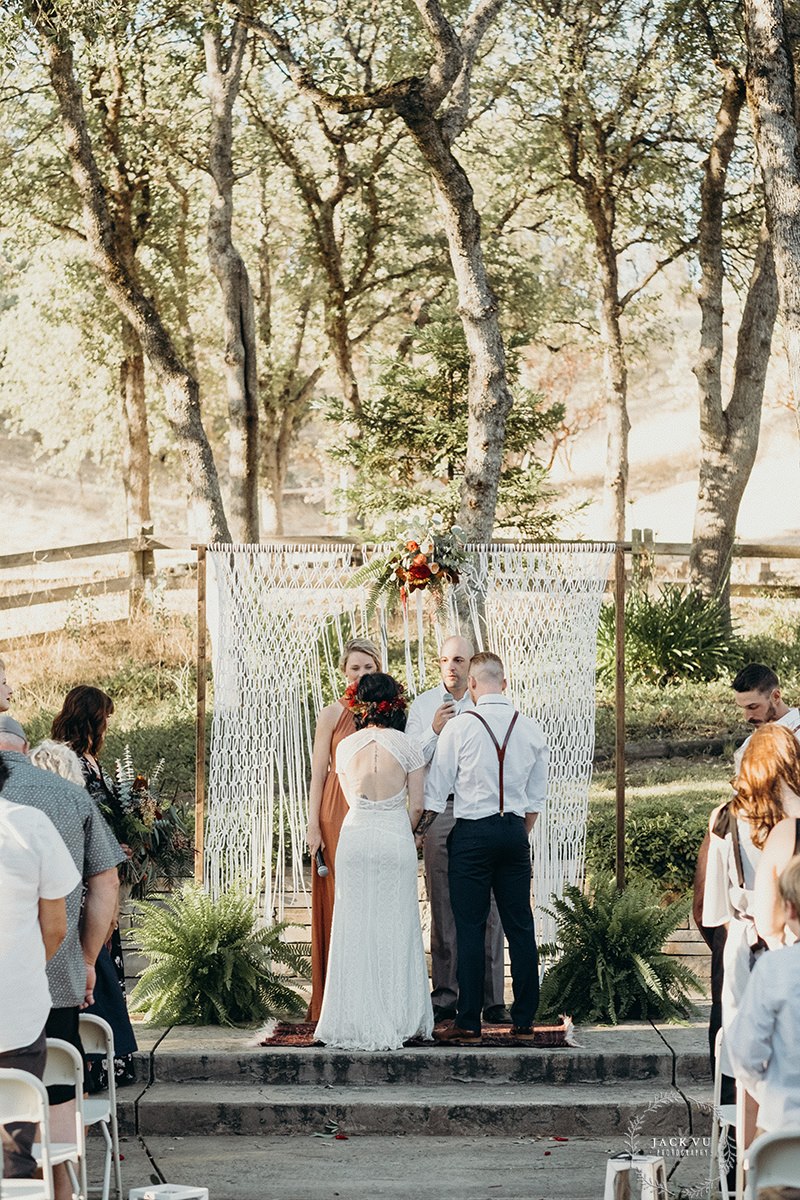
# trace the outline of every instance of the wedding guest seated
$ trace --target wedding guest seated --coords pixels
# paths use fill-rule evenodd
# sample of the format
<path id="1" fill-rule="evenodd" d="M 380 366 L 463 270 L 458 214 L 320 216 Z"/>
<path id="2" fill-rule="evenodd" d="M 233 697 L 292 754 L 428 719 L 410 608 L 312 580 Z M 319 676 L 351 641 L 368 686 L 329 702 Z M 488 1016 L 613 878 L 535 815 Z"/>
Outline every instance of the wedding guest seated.
<path id="1" fill-rule="evenodd" d="M 63 942 L 67 929 L 66 898 L 81 882 L 66 845 L 44 812 L 0 798 L 0 946 L 0 1068 L 16 1068 L 43 1078 L 46 1055 L 45 1025 L 52 1005 L 45 966 Z M 19 1122 L 2 1129 L 4 1178 L 32 1178 L 37 1168 L 31 1152 L 36 1126 L 29 1122 Z M 7 780 L 9 772 L 0 755 L 0 794 Z"/>
<path id="2" fill-rule="evenodd" d="M 79 685 L 70 690 L 52 724 L 52 738 L 67 745 L 77 756 L 85 788 L 110 826 L 123 852 L 130 854 L 124 841 L 124 824 L 117 796 L 99 760 L 110 718 L 114 712 L 114 700 L 100 689 L 87 685 Z M 135 1081 L 134 1055 L 137 1045 L 127 1008 L 124 961 L 120 933 L 116 915 L 95 963 L 96 977 L 93 1002 L 87 1011 L 106 1020 L 113 1030 L 115 1050 L 114 1067 L 116 1086 L 124 1086 Z M 107 1075 L 103 1057 L 93 1056 L 87 1060 L 87 1091 L 93 1093 L 107 1088 Z M 63 756 L 58 756 L 48 766 L 63 774 Z"/>
<path id="3" fill-rule="evenodd" d="M 0 714 L 0 751 L 10 776 L 3 789 L 3 798 L 15 804 L 29 806 L 46 814 L 64 841 L 76 868 L 78 882 L 66 899 L 67 931 L 63 942 L 46 966 L 52 1005 L 45 1028 L 46 1036 L 62 1038 L 75 1046 L 82 1053 L 79 1031 L 79 1010 L 94 1000 L 95 962 L 116 910 L 119 886 L 117 864 L 125 859 L 104 820 L 85 790 L 51 772 L 41 770 L 31 764 L 27 756 L 28 742 L 23 728 L 8 714 Z M 53 1141 L 68 1141 L 74 1134 L 74 1087 L 55 1085 L 48 1088 L 50 1103 L 50 1130 Z M 55 1200 L 71 1200 L 72 1191 L 65 1165 L 59 1164 L 54 1168 Z"/>
<path id="4" fill-rule="evenodd" d="M 728 1046 L 736 1077 L 758 1101 L 758 1133 L 800 1127 L 800 1059 L 797 1049 L 800 1026 L 800 943 L 766 953 L 755 963 L 736 1018 L 729 1031 Z M 796 937 L 800 937 L 800 856 L 795 856 L 778 879 L 778 889 L 783 902 L 785 923 Z M 800 1187 L 759 1192 L 762 1200 L 768 1195 L 775 1200 L 800 1200 Z"/>

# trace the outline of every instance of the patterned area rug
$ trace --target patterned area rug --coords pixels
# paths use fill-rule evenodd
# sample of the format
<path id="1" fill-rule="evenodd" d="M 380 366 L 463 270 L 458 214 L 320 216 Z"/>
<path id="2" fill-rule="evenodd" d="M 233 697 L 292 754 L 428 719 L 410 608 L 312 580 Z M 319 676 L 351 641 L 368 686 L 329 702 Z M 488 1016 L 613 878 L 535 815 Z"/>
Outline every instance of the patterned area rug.
<path id="1" fill-rule="evenodd" d="M 513 1038 L 510 1026 L 483 1025 L 481 1047 L 508 1047 L 547 1048 L 575 1046 L 572 1021 L 566 1017 L 561 1025 L 535 1026 L 535 1042 L 523 1041 Z M 324 1044 L 315 1040 L 316 1022 L 293 1023 L 282 1022 L 277 1024 L 271 1035 L 263 1040 L 260 1044 L 267 1047 L 320 1047 Z M 409 1047 L 423 1046 L 427 1049 L 447 1048 L 443 1044 L 415 1039 L 404 1044 Z"/>

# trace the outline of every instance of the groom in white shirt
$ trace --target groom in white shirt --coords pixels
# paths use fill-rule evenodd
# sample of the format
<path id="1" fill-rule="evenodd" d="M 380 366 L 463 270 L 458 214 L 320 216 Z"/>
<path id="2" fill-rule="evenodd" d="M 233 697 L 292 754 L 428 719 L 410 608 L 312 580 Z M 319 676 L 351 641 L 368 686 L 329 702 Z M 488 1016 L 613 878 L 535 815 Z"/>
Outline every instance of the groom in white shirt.
<path id="1" fill-rule="evenodd" d="M 534 1041 L 533 1022 L 539 999 L 538 960 L 530 898 L 531 868 L 529 837 L 538 816 L 545 806 L 549 752 L 539 725 L 530 718 L 519 714 L 503 693 L 506 686 L 502 661 L 492 653 L 479 653 L 471 659 L 468 684 L 476 709 L 463 712 L 445 725 L 439 737 L 425 787 L 425 810 L 443 812 L 448 794 L 453 793 L 455 824 L 448 842 L 450 895 L 457 935 L 459 997 L 454 1025 L 435 1031 L 435 1039 L 456 1044 L 480 1043 L 484 966 L 484 941 L 492 891 L 495 897 L 509 948 L 514 999 L 511 1010 L 513 1035 L 523 1041 Z"/>
<path id="2" fill-rule="evenodd" d="M 455 1017 L 458 992 L 456 934 L 449 892 L 447 840 L 454 825 L 453 800 L 450 795 L 443 811 L 426 832 L 423 844 L 423 857 L 431 920 L 431 950 L 432 1002 L 436 1021 Z M 470 641 L 458 636 L 450 636 L 442 644 L 438 661 L 443 682 L 418 696 L 410 707 L 405 732 L 422 752 L 426 765 L 431 763 L 442 729 L 458 714 L 475 706 L 467 687 L 470 661 L 474 652 Z M 492 900 L 486 933 L 483 1017 L 488 1024 L 510 1023 L 511 1019 L 504 1002 L 504 947 L 503 932 L 496 903 Z"/>

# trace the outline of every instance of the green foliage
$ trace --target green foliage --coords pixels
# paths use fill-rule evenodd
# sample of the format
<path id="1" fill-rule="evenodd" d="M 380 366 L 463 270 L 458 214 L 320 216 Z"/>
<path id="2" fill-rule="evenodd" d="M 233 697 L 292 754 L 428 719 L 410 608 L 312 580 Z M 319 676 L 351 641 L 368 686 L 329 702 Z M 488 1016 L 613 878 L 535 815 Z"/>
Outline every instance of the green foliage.
<path id="1" fill-rule="evenodd" d="M 239 889 L 224 894 L 216 901 L 195 885 L 189 884 L 163 904 L 135 904 L 137 941 L 150 961 L 132 995 L 132 1007 L 150 1023 L 230 1025 L 253 1024 L 275 1016 L 300 1015 L 306 1006 L 302 997 L 273 969 L 278 965 L 289 968 L 295 975 L 308 976 L 308 959 L 299 945 L 280 941 L 285 923 L 259 928 L 254 902 Z"/>
<path id="2" fill-rule="evenodd" d="M 706 599 L 696 591 L 667 583 L 654 598 L 640 588 L 629 592 L 625 605 L 625 666 L 627 679 L 664 683 L 672 681 L 714 679 L 731 666 L 735 652 L 735 639 L 728 625 L 724 608 L 716 599 Z M 615 658 L 615 605 L 606 605 L 601 610 L 598 637 L 598 675 L 607 682 L 613 677 Z"/>
<path id="3" fill-rule="evenodd" d="M 783 636 L 768 634 L 761 634 L 740 639 L 737 644 L 737 657 L 742 663 L 753 662 L 763 663 L 769 666 L 778 674 L 784 691 L 794 690 L 800 680 L 800 624 L 795 623 L 791 629 L 783 631 Z"/>
<path id="4" fill-rule="evenodd" d="M 693 796 L 664 796 L 636 801 L 626 814 L 625 831 L 625 852 L 626 878 L 641 881 L 657 888 L 660 892 L 682 895 L 691 889 L 698 851 L 707 827 L 708 816 L 716 797 L 711 802 L 699 803 Z M 596 878 L 604 878 L 614 870 L 616 847 L 616 830 L 612 802 L 594 802 L 590 805 L 587 825 L 586 862 L 587 873 Z"/>
<path id="5" fill-rule="evenodd" d="M 655 891 L 644 883 L 633 883 L 619 893 L 612 878 L 594 882 L 586 895 L 573 885 L 566 888 L 563 899 L 554 900 L 553 910 L 547 910 L 558 922 L 557 944 L 540 948 L 546 957 L 559 956 L 544 976 L 539 1013 L 544 1018 L 567 1012 L 576 1022 L 600 1022 L 616 1024 L 627 1019 L 676 1019 L 692 1012 L 689 990 L 702 988 L 699 979 L 687 968 L 662 952 L 662 946 L 687 914 L 688 900 L 662 906 Z"/>
<path id="6" fill-rule="evenodd" d="M 414 512 L 422 506 L 429 514 L 439 513 L 449 526 L 456 521 L 460 504 L 459 489 L 467 448 L 469 358 L 462 327 L 451 314 L 436 309 L 432 320 L 418 333 L 413 360 L 397 359 L 386 366 L 375 387 L 363 400 L 356 438 L 349 429 L 345 438 L 332 448 L 332 455 L 356 469 L 357 482 L 346 491 L 348 499 L 362 517 L 375 523 L 390 514 L 396 516 Z M 515 385 L 516 365 L 511 354 L 509 372 L 516 400 L 507 420 L 504 469 L 501 475 L 497 524 L 534 537 L 552 536 L 557 517 L 552 511 L 552 494 L 545 482 L 545 472 L 533 455 L 536 442 L 563 419 L 563 406 L 544 407 L 542 399 Z M 341 425 L 341 406 L 333 403 L 326 414 L 330 421 Z"/>
<path id="7" fill-rule="evenodd" d="M 113 783 L 117 804 L 112 806 L 101 805 L 119 843 L 128 847 L 129 857 L 120 867 L 121 881 L 131 885 L 133 898 L 142 899 L 158 885 L 170 890 L 180 881 L 190 875 L 193 863 L 193 849 L 186 816 L 180 806 L 163 797 L 160 778 L 165 763 L 162 757 L 148 777 L 135 769 L 130 748 L 126 743 L 122 757 L 117 759 Z"/>

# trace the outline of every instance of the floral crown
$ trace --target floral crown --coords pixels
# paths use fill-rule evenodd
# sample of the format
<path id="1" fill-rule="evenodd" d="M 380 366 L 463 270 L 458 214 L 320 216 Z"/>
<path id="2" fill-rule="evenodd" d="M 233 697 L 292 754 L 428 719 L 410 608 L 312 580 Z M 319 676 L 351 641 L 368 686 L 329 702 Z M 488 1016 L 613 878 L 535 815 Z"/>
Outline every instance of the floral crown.
<path id="1" fill-rule="evenodd" d="M 364 701 L 357 696 L 358 680 L 349 685 L 345 693 L 345 701 L 353 712 L 362 717 L 366 716 L 372 713 L 388 714 L 395 711 L 404 711 L 408 705 L 403 686 L 398 683 L 398 690 L 394 698 L 377 701 Z"/>

